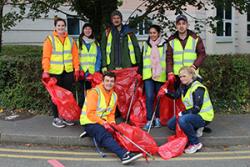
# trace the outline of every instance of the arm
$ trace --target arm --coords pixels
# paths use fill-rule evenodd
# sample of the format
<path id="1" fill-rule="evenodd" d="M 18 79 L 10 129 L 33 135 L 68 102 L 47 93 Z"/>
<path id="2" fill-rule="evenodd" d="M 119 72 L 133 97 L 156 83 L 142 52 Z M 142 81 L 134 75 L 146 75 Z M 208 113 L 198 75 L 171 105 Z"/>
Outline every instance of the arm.
<path id="1" fill-rule="evenodd" d="M 101 48 L 102 62 L 102 67 L 106 67 L 107 65 L 107 61 L 106 63 L 107 58 L 106 53 L 107 39 L 106 34 L 107 33 L 103 32 L 101 42 Z"/>
<path id="2" fill-rule="evenodd" d="M 87 94 L 87 103 L 88 101 L 87 106 L 87 115 L 88 119 L 89 119 L 93 122 L 95 122 L 99 124 L 103 125 L 105 121 L 96 115 L 96 111 L 98 99 L 98 95 L 96 91 L 92 89 L 93 90 L 90 90 Z"/>
<path id="3" fill-rule="evenodd" d="M 168 42 L 167 48 L 167 52 L 166 55 L 167 53 L 166 59 L 167 69 L 167 73 L 169 73 L 173 72 L 173 50 L 169 43 Z"/>
<path id="4" fill-rule="evenodd" d="M 181 97 L 181 92 L 182 90 L 180 86 L 176 91 L 177 92 L 173 92 L 169 90 L 168 89 L 166 95 L 171 98 L 173 99 L 177 99 Z"/>
<path id="5" fill-rule="evenodd" d="M 100 46 L 97 46 L 97 54 L 95 66 L 95 71 L 98 72 L 101 70 L 101 51 Z"/>
<path id="6" fill-rule="evenodd" d="M 49 38 L 46 38 L 43 44 L 43 51 L 42 64 L 42 68 L 44 72 L 49 72 L 50 68 L 50 60 L 52 52 L 52 46 L 51 42 Z"/>
<path id="7" fill-rule="evenodd" d="M 199 89 L 198 87 L 194 93 L 193 91 L 193 108 L 183 111 L 182 114 L 198 114 L 200 111 L 203 104 L 204 95 L 205 91 L 205 89 L 201 87 L 199 87 Z"/>
<path id="8" fill-rule="evenodd" d="M 201 38 L 199 37 L 198 36 L 198 40 L 196 48 L 197 58 L 194 62 L 193 65 L 197 69 L 199 68 L 207 56 L 206 54 L 204 45 Z"/>
<path id="9" fill-rule="evenodd" d="M 79 58 L 78 49 L 75 41 L 73 41 L 72 54 L 72 58 L 74 69 L 75 71 L 79 71 L 79 67 L 80 69 L 79 65 L 80 67 Z"/>
<path id="10" fill-rule="evenodd" d="M 131 39 L 134 49 L 136 60 L 137 65 L 140 67 L 142 62 L 142 57 L 139 44 L 137 39 L 134 33 L 130 33 L 129 36 L 130 34 Z"/>

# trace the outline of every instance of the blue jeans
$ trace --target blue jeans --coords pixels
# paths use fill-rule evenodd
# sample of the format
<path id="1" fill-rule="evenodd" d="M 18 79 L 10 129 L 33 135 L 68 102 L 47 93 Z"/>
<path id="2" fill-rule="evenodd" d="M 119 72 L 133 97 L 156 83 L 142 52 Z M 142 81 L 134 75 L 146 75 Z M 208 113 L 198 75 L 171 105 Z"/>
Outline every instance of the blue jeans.
<path id="1" fill-rule="evenodd" d="M 153 112 L 154 108 L 154 100 L 156 95 L 157 97 L 157 94 L 160 88 L 163 84 L 162 82 L 158 82 L 151 79 L 148 79 L 144 81 L 145 90 L 146 94 L 146 103 L 147 115 L 147 119 L 148 121 L 152 119 Z M 159 105 L 158 108 L 156 111 L 156 118 L 159 118 Z"/>
<path id="2" fill-rule="evenodd" d="M 200 115 L 196 114 L 186 114 L 179 117 L 179 118 L 178 122 L 180 127 L 184 132 L 187 136 L 190 143 L 191 144 L 198 144 L 199 142 L 199 140 L 197 136 L 196 135 L 196 129 L 200 128 L 205 126 L 205 122 Z M 176 126 L 176 117 L 174 116 L 168 121 L 167 125 L 169 129 L 174 130 L 175 130 Z"/>
<path id="3" fill-rule="evenodd" d="M 114 153 L 121 159 L 123 156 L 127 151 L 128 150 L 123 149 L 113 138 L 113 137 L 102 125 L 98 124 L 88 124 L 84 126 L 85 128 L 85 130 L 90 137 L 94 137 L 96 141 L 98 144 L 99 145 L 106 148 L 110 151 Z"/>

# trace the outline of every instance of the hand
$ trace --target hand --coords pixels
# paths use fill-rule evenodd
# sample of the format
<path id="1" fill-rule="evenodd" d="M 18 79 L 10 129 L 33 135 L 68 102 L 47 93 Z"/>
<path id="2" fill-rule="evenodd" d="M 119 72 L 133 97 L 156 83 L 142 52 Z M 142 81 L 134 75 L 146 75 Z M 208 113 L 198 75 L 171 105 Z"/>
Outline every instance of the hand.
<path id="1" fill-rule="evenodd" d="M 80 70 L 79 74 L 79 78 L 80 80 L 84 80 L 85 76 L 84 78 L 85 74 L 83 70 Z"/>
<path id="2" fill-rule="evenodd" d="M 103 125 L 106 130 L 112 134 L 114 133 L 114 129 L 112 127 L 109 123 L 105 122 Z"/>
<path id="3" fill-rule="evenodd" d="M 179 112 L 178 115 L 180 117 L 183 115 L 182 112 Z"/>
<path id="4" fill-rule="evenodd" d="M 168 74 L 168 80 L 169 84 L 174 84 L 175 80 L 175 76 L 173 72 L 169 73 Z"/>
<path id="5" fill-rule="evenodd" d="M 80 74 L 79 70 L 76 70 L 74 73 L 75 82 L 76 81 L 78 81 L 80 76 Z"/>
<path id="6" fill-rule="evenodd" d="M 161 87 L 159 91 L 158 92 L 157 97 L 165 95 L 167 92 L 168 82 L 165 82 Z"/>
<path id="7" fill-rule="evenodd" d="M 44 81 L 49 80 L 50 76 L 48 72 L 43 72 L 42 75 L 42 80 L 46 80 Z"/>

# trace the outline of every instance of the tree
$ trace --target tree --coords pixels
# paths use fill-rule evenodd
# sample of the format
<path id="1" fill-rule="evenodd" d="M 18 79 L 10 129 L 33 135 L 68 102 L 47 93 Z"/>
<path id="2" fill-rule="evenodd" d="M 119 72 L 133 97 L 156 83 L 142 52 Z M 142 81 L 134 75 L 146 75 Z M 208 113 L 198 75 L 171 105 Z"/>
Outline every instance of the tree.
<path id="1" fill-rule="evenodd" d="M 103 24 L 109 20 L 110 14 L 113 10 L 117 9 L 117 6 L 122 4 L 121 0 L 74 0 L 35 0 L 37 1 L 31 0 L 0 0 L 0 24 L 2 25 L 0 29 L 0 53 L 2 46 L 2 31 L 8 30 L 26 17 L 34 20 L 38 18 L 48 17 L 48 12 L 51 10 L 62 13 L 68 16 L 74 17 L 79 19 L 85 21 L 92 23 L 97 34 L 100 34 L 101 28 Z M 3 15 L 3 10 L 5 5 L 11 5 L 13 9 L 9 11 Z M 61 7 L 68 7 L 70 11 L 74 11 L 78 13 L 74 15 L 64 11 Z"/>
<path id="2" fill-rule="evenodd" d="M 184 14 L 188 15 L 194 19 L 195 21 L 195 28 L 198 32 L 205 24 L 210 26 L 212 30 L 212 32 L 216 32 L 216 23 L 217 21 L 221 21 L 221 18 L 217 18 L 216 16 L 210 16 L 203 20 L 203 19 L 198 18 L 191 15 L 187 12 L 187 6 L 192 6 L 196 8 L 198 10 L 208 10 L 215 9 L 215 7 L 219 6 L 223 8 L 225 8 L 229 6 L 231 7 L 232 6 L 242 14 L 243 13 L 247 11 L 247 7 L 250 5 L 250 1 L 248 0 L 159 0 L 140 0 L 141 4 L 137 7 L 133 13 L 137 11 L 141 14 L 139 15 L 134 15 L 136 16 L 131 15 L 130 20 L 131 20 L 131 24 L 134 25 L 146 18 L 149 19 L 156 20 L 161 23 L 164 28 L 168 27 L 170 31 L 174 30 L 175 24 L 169 20 L 169 19 L 165 14 L 166 11 L 175 11 L 175 14 Z M 144 10 L 141 9 L 143 8 Z"/>

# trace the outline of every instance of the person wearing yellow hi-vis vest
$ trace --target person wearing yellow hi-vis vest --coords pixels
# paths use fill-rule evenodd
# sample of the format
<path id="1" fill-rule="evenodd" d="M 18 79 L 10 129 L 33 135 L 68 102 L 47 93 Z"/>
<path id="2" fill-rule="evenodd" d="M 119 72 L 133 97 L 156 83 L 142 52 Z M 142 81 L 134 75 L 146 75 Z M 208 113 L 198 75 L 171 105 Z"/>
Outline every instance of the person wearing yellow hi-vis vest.
<path id="1" fill-rule="evenodd" d="M 190 153 L 188 154 L 194 153 L 202 148 L 202 143 L 200 142 L 198 137 L 201 137 L 204 127 L 210 123 L 214 118 L 214 111 L 212 103 L 210 99 L 208 91 L 206 87 L 202 83 L 197 80 L 197 76 L 194 70 L 190 67 L 183 66 L 179 71 L 179 75 L 181 83 L 180 87 L 178 88 L 176 92 L 172 92 L 166 89 L 165 90 L 166 94 L 171 98 L 177 99 L 180 98 L 185 106 L 185 110 L 179 113 L 178 114 L 179 118 L 178 119 L 178 123 L 180 127 L 184 132 L 187 136 L 189 141 L 189 146 L 185 149 L 185 153 Z M 176 130 L 176 116 L 175 116 L 169 120 L 167 124 L 170 130 Z"/>
<path id="2" fill-rule="evenodd" d="M 168 40 L 167 59 L 167 64 L 168 80 L 170 84 L 175 84 L 175 88 L 178 88 L 180 81 L 178 75 L 180 68 L 184 66 L 189 66 L 195 70 L 199 70 L 198 69 L 204 61 L 206 57 L 205 47 L 204 46 L 202 40 L 197 34 L 187 28 L 189 27 L 187 18 L 186 16 L 181 14 L 176 17 L 176 26 L 177 32 L 171 36 L 170 36 Z"/>
<path id="3" fill-rule="evenodd" d="M 160 88 L 166 80 L 166 56 L 167 42 L 161 36 L 161 27 L 157 25 L 151 25 L 149 28 L 149 35 L 148 39 L 144 44 L 143 49 L 142 64 L 142 78 L 144 82 L 145 91 L 146 97 L 147 121 L 143 129 L 148 130 L 149 128 L 153 113 L 154 104 L 154 100 L 157 95 Z M 161 127 L 160 121 L 159 106 L 155 114 L 154 127 Z"/>
<path id="4" fill-rule="evenodd" d="M 140 66 L 141 57 L 140 48 L 136 37 L 133 31 L 127 26 L 129 25 L 123 25 L 122 22 L 122 14 L 117 10 L 116 10 L 112 12 L 111 17 L 111 22 L 112 22 L 111 26 L 107 26 L 105 31 L 102 35 L 101 45 L 102 55 L 102 71 L 112 70 L 126 68 L 134 66 Z"/>
<path id="5" fill-rule="evenodd" d="M 79 79 L 79 62 L 78 51 L 77 46 L 75 42 L 72 38 L 68 36 L 67 32 L 65 31 L 66 25 L 66 21 L 60 18 L 56 18 L 54 22 L 55 29 L 53 34 L 47 36 L 47 37 L 43 44 L 43 48 L 42 67 L 43 71 L 42 78 L 44 81 L 48 81 L 50 77 L 55 77 L 57 80 L 57 85 L 66 89 L 72 92 L 73 87 L 73 83 Z M 52 101 L 52 109 L 54 118 L 52 124 L 54 126 L 60 128 L 64 127 L 67 125 L 73 125 L 73 123 L 59 118 L 58 111 L 56 106 Z"/>
<path id="6" fill-rule="evenodd" d="M 79 95 L 79 104 L 80 108 L 82 108 L 84 101 L 84 91 L 90 89 L 91 87 L 91 82 L 87 80 L 87 77 L 94 74 L 96 72 L 100 72 L 101 66 L 101 53 L 100 46 L 97 40 L 95 39 L 93 30 L 93 26 L 89 23 L 85 23 L 82 28 L 82 31 L 77 42 L 79 50 L 80 68 L 80 75 L 79 82 L 80 84 L 78 97 Z"/>
<path id="7" fill-rule="evenodd" d="M 87 93 L 86 99 L 83 106 L 82 111 L 80 118 L 80 123 L 84 128 L 85 132 L 91 137 L 95 139 L 98 145 L 105 147 L 110 151 L 116 154 L 121 160 L 122 164 L 127 164 L 141 157 L 143 154 L 134 154 L 121 147 L 114 139 L 112 135 L 114 131 L 111 124 L 115 124 L 115 114 L 117 103 L 117 99 L 118 99 L 117 95 L 114 91 L 115 82 L 116 78 L 115 73 L 111 72 L 105 72 L 103 76 L 103 82 L 90 90 Z"/>

